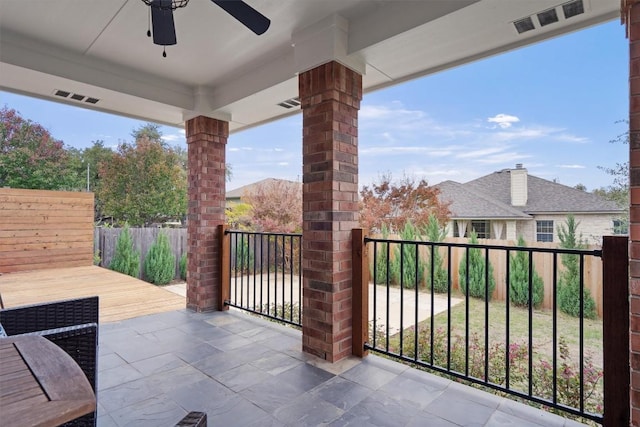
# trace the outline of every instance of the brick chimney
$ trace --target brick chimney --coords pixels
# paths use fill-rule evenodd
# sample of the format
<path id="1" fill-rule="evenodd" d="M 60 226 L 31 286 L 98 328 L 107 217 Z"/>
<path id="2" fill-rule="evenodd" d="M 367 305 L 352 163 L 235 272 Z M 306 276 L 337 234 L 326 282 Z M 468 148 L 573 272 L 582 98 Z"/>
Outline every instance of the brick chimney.
<path id="1" fill-rule="evenodd" d="M 527 176 L 527 171 L 521 163 L 517 163 L 515 169 L 510 170 L 510 179 L 511 201 L 512 206 L 526 206 L 528 197 Z"/>

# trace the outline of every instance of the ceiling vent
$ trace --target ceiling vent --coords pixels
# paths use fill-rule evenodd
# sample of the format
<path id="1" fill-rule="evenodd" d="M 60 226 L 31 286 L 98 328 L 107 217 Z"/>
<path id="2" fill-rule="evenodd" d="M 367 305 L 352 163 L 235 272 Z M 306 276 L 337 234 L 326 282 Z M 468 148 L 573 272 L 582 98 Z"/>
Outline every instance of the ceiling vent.
<path id="1" fill-rule="evenodd" d="M 528 17 L 515 22 L 514 23 L 516 30 L 519 34 L 528 31 L 535 29 L 535 27 L 531 18 Z"/>
<path id="2" fill-rule="evenodd" d="M 278 105 L 284 108 L 289 109 L 299 107 L 301 103 L 298 97 L 293 98 L 289 99 L 277 104 Z"/>
<path id="3" fill-rule="evenodd" d="M 530 16 L 513 21 L 513 24 L 518 34 L 541 28 L 548 25 L 564 20 L 569 19 L 575 16 L 585 13 L 584 0 L 575 0 L 558 5 L 555 7 L 538 12 Z"/>
<path id="4" fill-rule="evenodd" d="M 584 6 L 582 0 L 578 0 L 563 4 L 562 7 L 565 19 L 568 19 L 574 16 L 579 15 L 584 13 Z"/>
<path id="5" fill-rule="evenodd" d="M 541 26 L 543 27 L 550 24 L 558 22 L 558 15 L 555 8 L 554 8 L 539 13 L 537 14 L 538 20 Z"/>
<path id="6" fill-rule="evenodd" d="M 100 100 L 100 99 L 70 92 L 69 91 L 59 90 L 55 89 L 53 92 L 54 95 L 60 97 L 74 100 L 75 101 L 88 103 L 96 105 Z"/>

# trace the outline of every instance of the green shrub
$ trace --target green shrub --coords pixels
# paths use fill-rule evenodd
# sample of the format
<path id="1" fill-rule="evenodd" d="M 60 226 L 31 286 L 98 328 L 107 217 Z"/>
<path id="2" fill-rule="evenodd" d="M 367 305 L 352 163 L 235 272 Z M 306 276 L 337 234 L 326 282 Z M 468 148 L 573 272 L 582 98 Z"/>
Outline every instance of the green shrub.
<path id="1" fill-rule="evenodd" d="M 252 240 L 249 235 L 235 235 L 235 242 L 236 246 L 235 253 L 231 255 L 236 258 L 235 259 L 234 271 L 239 274 L 250 273 L 252 272 L 255 261 L 255 256 L 252 250 Z M 281 253 L 284 249 L 279 248 L 278 240 L 276 237 L 273 244 L 274 250 L 273 254 L 276 256 Z M 278 268 L 282 260 L 279 260 L 279 264 L 275 264 L 275 258 L 274 260 L 274 265 Z"/>
<path id="2" fill-rule="evenodd" d="M 413 289 L 418 285 L 417 281 L 421 281 L 424 276 L 424 263 L 420 258 L 419 253 L 416 253 L 417 244 L 396 244 L 394 248 L 394 257 L 391 261 L 390 266 L 390 276 L 393 282 L 398 285 L 402 282 L 403 288 Z M 416 241 L 421 238 L 416 227 L 409 221 L 407 221 L 401 234 L 401 240 L 410 241 Z"/>
<path id="3" fill-rule="evenodd" d="M 150 282 L 157 285 L 166 285 L 175 277 L 175 257 L 173 254 L 167 237 L 164 233 L 160 232 L 157 237 L 154 243 L 149 250 L 145 259 L 144 270 L 146 279 Z"/>
<path id="4" fill-rule="evenodd" d="M 490 262 L 485 262 L 484 250 L 478 248 L 468 248 L 469 271 L 468 274 L 469 284 L 469 288 L 468 292 L 470 296 L 482 299 L 485 299 L 485 290 L 490 301 L 495 287 L 495 279 L 493 276 L 493 268 Z M 467 256 L 464 254 L 460 263 L 459 274 L 459 282 L 461 292 L 466 295 L 467 291 Z M 469 244 L 478 244 L 477 234 L 472 230 Z M 485 272 L 488 267 L 488 283 L 486 283 Z"/>
<path id="5" fill-rule="evenodd" d="M 557 297 L 557 301 L 559 309 L 572 317 L 580 317 L 580 276 L 579 255 L 563 254 L 561 258 L 564 269 L 560 274 L 558 282 Z M 586 246 L 583 241 L 582 236 L 577 233 L 577 228 L 579 224 L 571 214 L 567 216 L 565 224 L 560 224 L 557 231 L 560 241 L 560 247 L 567 249 L 584 249 Z M 597 316 L 595 303 L 588 289 L 584 286 L 583 291 L 583 317 L 588 318 L 594 318 Z"/>
<path id="6" fill-rule="evenodd" d="M 179 262 L 180 276 L 181 280 L 186 280 L 187 274 L 187 255 L 185 252 L 181 257 Z"/>
<path id="7" fill-rule="evenodd" d="M 109 268 L 115 271 L 132 276 L 137 278 L 139 276 L 140 266 L 140 252 L 134 249 L 133 240 L 128 226 L 125 226 L 119 236 L 117 241 L 114 255 L 110 263 Z"/>
<path id="8" fill-rule="evenodd" d="M 518 306 L 529 307 L 529 253 L 525 251 L 518 251 L 510 257 L 510 278 L 509 282 L 510 292 L 509 297 L 511 302 Z M 537 272 L 534 264 L 531 267 L 533 273 L 532 282 L 532 294 L 533 306 L 537 308 L 541 305 L 544 297 L 544 284 L 542 279 Z M 518 239 L 518 247 L 526 247 L 526 242 L 521 235 Z"/>
<path id="9" fill-rule="evenodd" d="M 371 279 L 375 280 L 375 284 L 387 284 L 388 269 L 388 258 L 387 253 L 388 243 L 380 243 L 376 245 L 376 258 L 373 265 L 371 273 Z M 388 239 L 389 234 L 388 227 L 384 223 L 381 230 L 382 239 Z M 375 268 L 375 276 L 374 273 L 373 268 Z"/>
<path id="10" fill-rule="evenodd" d="M 443 266 L 443 259 L 438 246 L 429 247 L 426 272 L 426 280 L 427 286 L 432 287 L 434 292 L 439 293 L 445 293 L 449 291 L 449 287 L 447 270 Z M 446 229 L 440 225 L 435 215 L 431 214 L 426 227 L 424 231 L 427 241 L 432 242 L 442 242 L 446 236 Z M 433 281 L 432 278 L 432 270 L 433 272 Z"/>

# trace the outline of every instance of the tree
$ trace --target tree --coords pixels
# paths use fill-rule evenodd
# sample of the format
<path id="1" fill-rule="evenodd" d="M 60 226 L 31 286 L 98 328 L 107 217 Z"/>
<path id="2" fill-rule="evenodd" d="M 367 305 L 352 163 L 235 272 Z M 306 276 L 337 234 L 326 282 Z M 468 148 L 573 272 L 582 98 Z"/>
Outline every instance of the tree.
<path id="1" fill-rule="evenodd" d="M 625 210 L 619 219 L 620 223 L 620 230 L 615 230 L 616 233 L 626 230 L 629 219 L 629 161 L 617 162 L 613 167 L 599 166 L 597 167 L 609 175 L 613 177 L 612 185 L 594 190 L 593 193 L 597 194 L 606 199 L 613 201 L 621 208 Z M 616 143 L 629 144 L 629 139 L 628 120 L 622 120 L 627 126 L 627 130 L 621 134 L 617 135 L 614 139 L 610 140 L 609 143 Z"/>
<path id="2" fill-rule="evenodd" d="M 131 235 L 128 226 L 125 226 L 118 237 L 114 254 L 109 266 L 110 269 L 137 278 L 139 274 L 140 260 L 140 251 L 135 249 L 132 236 Z"/>
<path id="3" fill-rule="evenodd" d="M 172 252 L 168 238 L 164 233 L 160 232 L 148 252 L 144 262 L 144 270 L 146 279 L 152 283 L 158 285 L 166 285 L 175 277 L 175 256 Z"/>
<path id="4" fill-rule="evenodd" d="M 579 255 L 569 254 L 562 254 L 561 259 L 564 269 L 560 274 L 558 282 L 557 297 L 560 310 L 574 317 L 580 317 L 580 290 L 581 286 L 580 279 Z M 585 249 L 585 245 L 581 235 L 576 232 L 580 222 L 575 220 L 574 216 L 569 214 L 564 224 L 560 224 L 557 231 L 560 241 L 560 248 L 569 249 Z M 595 303 L 588 289 L 583 286 L 583 317 L 590 318 L 596 318 Z"/>
<path id="5" fill-rule="evenodd" d="M 433 292 L 442 293 L 448 292 L 449 288 L 448 277 L 447 271 L 443 266 L 443 258 L 438 246 L 429 246 L 428 264 L 426 269 L 427 285 L 433 287 Z M 429 217 L 428 223 L 424 231 L 427 241 L 432 242 L 442 242 L 445 238 L 447 233 L 446 228 L 439 223 L 436 217 L 432 213 Z"/>
<path id="6" fill-rule="evenodd" d="M 421 259 L 419 253 L 416 253 L 417 245 L 403 244 L 395 244 L 394 249 L 394 257 L 390 263 L 390 276 L 394 283 L 410 289 L 417 287 L 423 279 L 424 275 L 424 263 Z M 400 236 L 402 241 L 416 241 L 420 239 L 418 228 L 412 224 L 409 219 L 405 224 Z"/>
<path id="7" fill-rule="evenodd" d="M 282 180 L 269 180 L 258 184 L 242 196 L 241 201 L 251 206 L 250 217 L 251 228 L 258 231 L 290 233 L 302 231 L 302 183 Z"/>
<path id="8" fill-rule="evenodd" d="M 112 215 L 116 220 L 138 226 L 166 220 L 170 218 L 181 218 L 186 212 L 186 199 L 187 185 L 185 173 L 180 166 L 178 157 L 168 145 L 156 139 L 153 127 L 147 132 L 138 129 L 139 137 L 134 144 L 122 142 L 110 161 L 101 163 L 99 169 L 99 185 L 95 193 L 102 204 L 103 214 Z"/>
<path id="9" fill-rule="evenodd" d="M 102 140 L 92 141 L 92 146 L 81 150 L 74 148 L 69 149 L 68 151 L 73 161 L 74 168 L 78 177 L 78 187 L 82 189 L 89 188 L 89 191 L 95 191 L 99 186 L 100 178 L 99 171 L 101 164 L 110 162 L 114 155 L 114 151 L 105 146 Z M 96 194 L 95 201 L 95 219 L 98 220 L 104 216 L 102 212 L 102 201 Z"/>
<path id="10" fill-rule="evenodd" d="M 246 231 L 251 230 L 252 210 L 252 206 L 247 203 L 232 203 L 231 201 L 225 209 L 226 223 L 233 229 Z"/>
<path id="11" fill-rule="evenodd" d="M 511 302 L 518 306 L 529 307 L 529 254 L 525 251 L 516 251 L 514 255 L 511 255 L 509 262 L 510 262 L 509 295 Z M 532 275 L 531 281 L 532 285 L 532 297 L 533 307 L 539 307 L 543 300 L 544 296 L 544 284 L 542 279 L 537 272 L 532 261 L 531 265 Z M 519 235 L 517 245 L 520 247 L 526 247 L 526 243 L 523 237 Z"/>
<path id="12" fill-rule="evenodd" d="M 4 107 L 0 111 L 0 188 L 5 186 L 16 188 L 58 190 L 71 190 L 77 187 L 77 176 L 71 165 L 70 157 L 65 149 L 63 142 L 54 138 L 43 126 L 20 116 L 18 111 Z"/>
<path id="13" fill-rule="evenodd" d="M 360 192 L 361 200 L 361 209 L 360 222 L 362 227 L 371 230 L 380 230 L 385 222 L 388 226 L 391 233 L 399 233 L 403 228 L 405 223 L 409 220 L 420 229 L 428 224 L 429 215 L 433 214 L 441 224 L 445 223 L 449 215 L 448 205 L 440 202 L 438 198 L 438 190 L 428 185 L 427 181 L 423 179 L 416 183 L 415 179 L 406 176 L 398 182 L 393 182 L 390 174 L 380 177 L 380 181 L 369 186 L 364 186 Z"/>
<path id="14" fill-rule="evenodd" d="M 495 279 L 493 273 L 493 267 L 489 261 L 485 262 L 485 257 L 483 251 L 479 248 L 468 248 L 468 292 L 470 296 L 478 298 L 485 299 L 485 291 L 490 301 L 495 287 Z M 460 289 L 465 295 L 467 291 L 467 255 L 464 254 L 460 263 L 459 272 L 459 277 Z M 477 234 L 473 230 L 468 243 L 476 245 L 478 244 Z M 485 276 L 488 267 L 488 284 Z"/>

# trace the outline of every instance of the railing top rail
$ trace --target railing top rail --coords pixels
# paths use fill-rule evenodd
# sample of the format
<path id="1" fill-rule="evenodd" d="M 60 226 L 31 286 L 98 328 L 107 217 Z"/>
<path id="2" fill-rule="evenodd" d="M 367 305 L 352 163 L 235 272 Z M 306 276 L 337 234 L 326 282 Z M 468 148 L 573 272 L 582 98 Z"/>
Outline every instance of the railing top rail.
<path id="1" fill-rule="evenodd" d="M 490 245 L 463 243 L 441 242 L 387 239 L 364 237 L 364 243 L 374 242 L 383 243 L 406 244 L 415 244 L 425 246 L 458 247 L 463 248 L 491 249 L 496 250 L 535 252 L 563 254 L 580 255 L 589 255 L 597 257 L 602 257 L 602 250 L 573 249 L 557 248 L 526 247 L 502 245 Z"/>
<path id="2" fill-rule="evenodd" d="M 273 236 L 298 237 L 302 237 L 302 233 L 293 233 L 271 232 L 259 232 L 253 231 L 233 230 L 225 230 L 225 234 L 237 234 L 254 235 Z"/>

